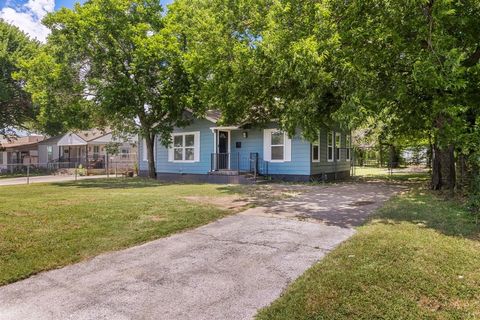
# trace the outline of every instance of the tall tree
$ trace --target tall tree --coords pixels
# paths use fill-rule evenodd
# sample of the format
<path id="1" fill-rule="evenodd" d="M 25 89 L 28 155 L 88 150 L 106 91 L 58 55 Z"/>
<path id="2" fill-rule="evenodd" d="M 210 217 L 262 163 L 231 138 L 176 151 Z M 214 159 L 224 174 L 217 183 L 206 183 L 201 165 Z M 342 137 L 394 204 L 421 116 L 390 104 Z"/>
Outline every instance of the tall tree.
<path id="1" fill-rule="evenodd" d="M 34 117 L 34 109 L 29 94 L 24 91 L 24 82 L 14 79 L 14 75 L 18 70 L 18 64 L 21 59 L 31 58 L 38 46 L 37 42 L 32 40 L 17 28 L 0 19 L 0 72 L 1 76 L 0 81 L 0 135 L 5 135 L 13 133 L 12 128 L 23 128 L 26 123 Z"/>
<path id="2" fill-rule="evenodd" d="M 365 108 L 374 113 L 387 115 L 396 119 L 392 124 L 391 133 L 398 135 L 427 133 L 434 143 L 434 151 L 432 185 L 434 189 L 446 188 L 453 189 L 455 185 L 454 151 L 465 152 L 464 135 L 476 126 L 475 118 L 467 115 L 480 109 L 478 96 L 480 45 L 478 36 L 480 28 L 477 22 L 480 17 L 480 3 L 476 1 L 422 0 L 399 2 L 384 0 L 350 1 L 332 0 L 329 5 L 332 18 L 336 23 L 337 31 L 341 40 L 341 67 L 352 66 L 354 71 L 348 74 L 342 72 L 341 77 L 347 77 L 356 86 L 350 86 L 346 99 L 352 103 L 344 103 L 343 106 L 351 106 L 350 110 L 342 108 L 343 114 L 353 114 Z"/>
<path id="3" fill-rule="evenodd" d="M 195 106 L 193 97 L 190 93 L 190 81 L 183 67 L 183 43 L 165 22 L 165 16 L 158 0 L 91 0 L 82 5 L 76 4 L 72 11 L 64 8 L 47 16 L 44 20 L 45 25 L 52 31 L 47 41 L 49 50 L 43 58 L 26 68 L 27 79 L 38 79 L 38 86 L 31 80 L 34 98 L 45 98 L 43 105 L 50 100 L 54 101 L 57 108 L 61 108 L 62 101 L 74 111 L 84 112 L 92 116 L 94 121 L 102 121 L 114 129 L 124 133 L 137 134 L 146 141 L 150 177 L 155 178 L 154 145 L 157 134 L 162 144 L 169 145 L 173 128 L 185 124 L 184 112 L 185 108 Z M 46 75 L 50 70 L 57 71 L 49 74 L 55 85 L 49 86 L 50 92 L 42 85 L 49 81 Z M 70 95 L 66 85 L 71 80 Z M 49 62 L 42 64 L 41 60 Z"/>
<path id="4" fill-rule="evenodd" d="M 301 128 L 304 135 L 314 140 L 318 135 L 319 123 L 331 124 L 330 115 L 340 107 L 339 91 L 333 73 L 336 58 L 335 51 L 339 44 L 329 19 L 325 3 L 308 1 L 252 0 L 223 1 L 219 0 L 178 0 L 170 7 L 171 17 L 186 36 L 188 54 L 189 71 L 198 76 L 199 96 L 203 102 L 223 110 L 225 123 L 237 123 L 245 121 L 260 124 L 276 119 L 283 129 L 293 134 L 297 128 Z"/>

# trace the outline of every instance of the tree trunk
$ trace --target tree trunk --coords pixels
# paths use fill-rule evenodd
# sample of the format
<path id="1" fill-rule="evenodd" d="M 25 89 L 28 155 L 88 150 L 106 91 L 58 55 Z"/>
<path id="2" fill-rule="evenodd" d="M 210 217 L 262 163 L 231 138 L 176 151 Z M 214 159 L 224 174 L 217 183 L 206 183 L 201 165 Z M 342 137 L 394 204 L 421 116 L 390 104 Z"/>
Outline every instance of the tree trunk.
<path id="1" fill-rule="evenodd" d="M 155 135 L 148 134 L 145 138 L 147 150 L 148 170 L 148 177 L 152 179 L 156 179 L 155 161 L 154 152 L 154 147 L 155 141 L 154 137 Z"/>
<path id="2" fill-rule="evenodd" d="M 434 190 L 441 190 L 442 186 L 441 162 L 440 155 L 440 150 L 437 145 L 434 145 L 432 149 L 432 177 L 431 188 Z"/>
<path id="3" fill-rule="evenodd" d="M 445 179 L 445 189 L 449 190 L 453 192 L 456 186 L 456 175 L 455 160 L 455 156 L 454 154 L 455 148 L 453 145 L 449 145 L 447 149 L 444 151 L 443 164 L 442 168 L 443 167 Z"/>
<path id="4" fill-rule="evenodd" d="M 383 167 L 384 162 L 383 155 L 383 148 L 382 144 L 379 144 L 379 167 Z"/>
<path id="5" fill-rule="evenodd" d="M 392 168 L 398 168 L 399 166 L 399 156 L 397 148 L 393 145 L 389 145 L 389 167 Z"/>
<path id="6" fill-rule="evenodd" d="M 440 148 L 436 145 L 434 145 L 433 159 L 432 168 L 432 190 L 448 190 L 453 192 L 456 186 L 456 171 L 455 167 L 454 146 L 450 145 L 446 148 Z"/>
<path id="7" fill-rule="evenodd" d="M 433 145 L 431 136 L 429 136 L 429 144 L 427 152 L 427 168 L 432 168 L 433 154 Z"/>

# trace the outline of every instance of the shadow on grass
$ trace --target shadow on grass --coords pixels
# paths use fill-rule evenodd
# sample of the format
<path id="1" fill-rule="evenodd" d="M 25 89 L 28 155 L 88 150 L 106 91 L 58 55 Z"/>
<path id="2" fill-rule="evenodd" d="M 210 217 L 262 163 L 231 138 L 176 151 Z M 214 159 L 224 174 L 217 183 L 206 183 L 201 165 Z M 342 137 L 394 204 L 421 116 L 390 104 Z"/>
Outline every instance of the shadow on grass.
<path id="1" fill-rule="evenodd" d="M 75 181 L 61 182 L 51 183 L 51 185 L 62 187 L 92 188 L 113 189 L 129 189 L 144 188 L 160 186 L 164 186 L 171 185 L 170 183 L 162 183 L 161 181 L 153 180 L 145 178 L 107 178 L 105 179 L 88 179 Z"/>
<path id="2" fill-rule="evenodd" d="M 431 191 L 418 188 L 408 193 L 398 196 L 390 201 L 375 214 L 371 217 L 375 222 L 388 224 L 406 222 L 412 223 L 425 228 L 433 229 L 445 235 L 472 239 L 480 242 L 480 224 L 477 224 L 473 215 L 459 202 L 447 199 L 440 196 Z"/>

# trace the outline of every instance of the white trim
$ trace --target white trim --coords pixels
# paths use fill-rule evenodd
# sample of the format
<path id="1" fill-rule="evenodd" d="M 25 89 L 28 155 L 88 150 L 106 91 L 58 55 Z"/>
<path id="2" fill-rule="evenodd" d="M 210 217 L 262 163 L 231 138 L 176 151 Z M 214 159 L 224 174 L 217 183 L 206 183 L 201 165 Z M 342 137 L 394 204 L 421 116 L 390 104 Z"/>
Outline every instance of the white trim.
<path id="1" fill-rule="evenodd" d="M 241 129 L 237 126 L 226 126 L 224 127 L 220 126 L 218 127 L 210 127 L 211 130 L 220 130 L 224 131 L 231 130 L 236 130 Z"/>
<path id="2" fill-rule="evenodd" d="M 200 161 L 200 131 L 193 132 L 184 132 L 172 133 L 171 138 L 172 136 L 172 143 L 169 147 L 169 162 L 178 163 L 194 163 Z M 185 143 L 185 136 L 194 135 L 194 143 L 193 147 L 188 147 L 189 149 L 194 148 L 194 160 L 175 160 L 174 155 L 174 138 L 177 136 L 182 136 L 182 158 L 185 159 L 185 148 L 186 150 Z"/>
<path id="3" fill-rule="evenodd" d="M 291 161 L 292 141 L 288 136 L 288 134 L 278 129 L 264 129 L 264 160 L 274 163 L 278 163 L 289 162 Z M 272 133 L 281 131 L 284 135 L 283 145 L 273 145 L 276 146 L 283 146 L 283 159 L 279 159 L 273 160 L 271 153 L 272 147 L 271 143 Z"/>
<path id="4" fill-rule="evenodd" d="M 320 148 L 321 143 L 320 142 L 320 136 L 317 137 L 318 140 L 311 144 L 311 160 L 313 163 L 317 163 L 320 162 L 320 157 L 321 153 Z M 314 159 L 314 147 L 317 147 L 317 159 Z"/>
<path id="5" fill-rule="evenodd" d="M 63 146 L 61 147 L 70 146 L 84 146 L 88 144 L 86 141 L 76 134 L 74 133 L 67 133 L 61 137 L 57 143 L 57 146 Z"/>
<path id="6" fill-rule="evenodd" d="M 328 131 L 327 134 L 327 162 L 334 162 L 335 157 L 335 153 L 334 149 L 335 141 L 334 132 L 332 131 Z M 332 152 L 331 153 L 332 157 L 330 159 L 329 156 L 329 150 L 330 148 Z M 331 137 L 331 145 L 329 140 Z"/>
<path id="7" fill-rule="evenodd" d="M 346 161 L 349 162 L 351 161 L 351 134 L 347 134 L 345 137 L 346 151 Z"/>
<path id="8" fill-rule="evenodd" d="M 222 127 L 219 127 L 214 129 L 217 129 L 217 138 L 218 140 L 219 132 L 220 131 L 227 132 L 227 146 L 228 148 L 227 153 L 229 154 L 228 159 L 228 170 L 232 169 L 231 168 L 231 130 L 229 129 L 222 129 Z M 218 154 L 219 154 L 219 149 L 218 151 L 219 143 L 216 143 L 215 148 L 215 153 Z"/>
<path id="9" fill-rule="evenodd" d="M 145 137 L 142 142 L 142 161 L 148 161 L 147 145 Z"/>
<path id="10" fill-rule="evenodd" d="M 337 162 L 340 161 L 341 161 L 341 147 L 342 141 L 341 143 L 342 137 L 342 133 L 340 132 L 335 132 L 335 139 L 334 143 L 335 147 L 335 158 Z M 337 145 L 337 137 L 338 139 L 339 145 Z"/>

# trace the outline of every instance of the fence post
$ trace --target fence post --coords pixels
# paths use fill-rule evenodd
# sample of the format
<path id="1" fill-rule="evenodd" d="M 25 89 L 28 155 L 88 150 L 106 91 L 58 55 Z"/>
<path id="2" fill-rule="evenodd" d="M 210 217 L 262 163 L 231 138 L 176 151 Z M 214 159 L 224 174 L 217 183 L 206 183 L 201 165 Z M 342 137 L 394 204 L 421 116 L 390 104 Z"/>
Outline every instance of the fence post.
<path id="1" fill-rule="evenodd" d="M 115 177 L 117 178 L 118 177 L 117 173 L 118 169 L 118 164 L 116 161 L 115 166 Z"/>
<path id="2" fill-rule="evenodd" d="M 30 182 L 30 176 L 29 178 L 30 170 L 30 164 L 27 164 L 27 184 L 31 183 Z"/>
<path id="3" fill-rule="evenodd" d="M 109 166 L 110 168 L 109 164 L 110 158 L 109 160 L 108 154 L 107 152 L 106 157 L 106 164 L 107 178 L 109 178 Z"/>

